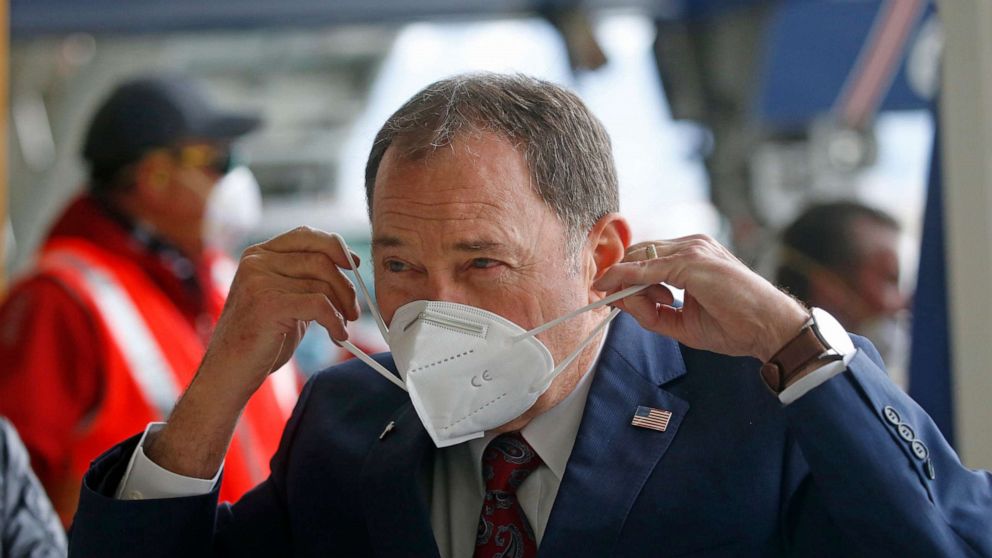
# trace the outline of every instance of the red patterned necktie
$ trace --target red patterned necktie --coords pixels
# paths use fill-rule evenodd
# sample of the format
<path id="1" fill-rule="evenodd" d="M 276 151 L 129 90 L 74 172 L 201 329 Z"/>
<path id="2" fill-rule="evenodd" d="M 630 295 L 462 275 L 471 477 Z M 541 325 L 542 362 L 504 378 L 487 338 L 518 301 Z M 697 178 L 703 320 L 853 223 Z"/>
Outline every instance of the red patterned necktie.
<path id="1" fill-rule="evenodd" d="M 474 558 L 534 558 L 537 554 L 537 542 L 533 531 L 516 497 L 516 491 L 524 481 L 543 461 L 517 431 L 500 435 L 489 443 L 483 455 L 482 468 L 486 491 L 479 523 Z"/>

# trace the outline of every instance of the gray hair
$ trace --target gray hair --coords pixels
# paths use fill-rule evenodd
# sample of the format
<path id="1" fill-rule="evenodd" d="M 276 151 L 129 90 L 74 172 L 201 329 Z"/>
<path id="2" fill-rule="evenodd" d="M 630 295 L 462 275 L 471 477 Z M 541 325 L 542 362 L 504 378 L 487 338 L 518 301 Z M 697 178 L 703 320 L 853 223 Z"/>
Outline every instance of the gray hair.
<path id="1" fill-rule="evenodd" d="M 513 143 L 525 158 L 538 194 L 565 226 L 568 242 L 566 249 L 574 255 L 594 224 L 607 213 L 617 211 L 619 206 L 617 180 L 609 136 L 602 124 L 575 94 L 553 83 L 518 74 L 473 73 L 460 75 L 435 82 L 413 96 L 385 122 L 374 140 L 366 167 L 365 182 L 368 209 L 370 218 L 377 170 L 387 149 L 402 138 L 405 158 L 412 159 L 427 157 L 437 149 L 451 144 L 457 135 L 469 132 L 491 132 L 501 135 Z"/>

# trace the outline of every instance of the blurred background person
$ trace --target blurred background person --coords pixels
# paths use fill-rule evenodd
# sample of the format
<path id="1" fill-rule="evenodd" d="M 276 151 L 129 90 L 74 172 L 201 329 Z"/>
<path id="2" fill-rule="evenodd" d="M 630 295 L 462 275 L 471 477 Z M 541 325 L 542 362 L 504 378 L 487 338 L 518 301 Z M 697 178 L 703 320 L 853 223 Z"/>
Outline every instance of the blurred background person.
<path id="1" fill-rule="evenodd" d="M 175 74 L 133 79 L 118 86 L 96 112 L 87 130 L 82 153 L 90 171 L 85 193 L 73 199 L 51 229 L 31 269 L 13 285 L 0 311 L 0 411 L 17 427 L 31 455 L 33 465 L 63 521 L 68 524 L 75 509 L 81 477 L 89 462 L 114 441 L 141 431 L 147 422 L 165 420 L 181 390 L 193 377 L 224 302 L 234 263 L 217 249 L 205 233 L 229 242 L 233 230 L 243 225 L 260 197 L 247 169 L 232 169 L 231 142 L 260 125 L 257 116 L 223 111 L 212 104 L 198 84 Z M 228 456 L 221 497 L 233 500 L 268 475 L 268 463 L 299 390 L 294 371 L 289 368 L 272 375 L 242 418 Z"/>
<path id="2" fill-rule="evenodd" d="M 28 454 L 14 429 L 6 419 L 0 418 L 0 556 L 11 558 L 55 558 L 65 556 L 67 551 L 65 535 L 59 520 L 38 480 L 31 470 Z"/>
<path id="3" fill-rule="evenodd" d="M 868 337 L 879 350 L 895 382 L 906 390 L 906 369 L 909 352 L 908 295 L 901 289 L 899 260 L 900 226 L 894 218 L 883 211 L 850 201 L 812 205 L 782 232 L 780 261 L 776 273 L 776 283 L 810 306 L 821 307 L 832 313 L 850 331 Z"/>

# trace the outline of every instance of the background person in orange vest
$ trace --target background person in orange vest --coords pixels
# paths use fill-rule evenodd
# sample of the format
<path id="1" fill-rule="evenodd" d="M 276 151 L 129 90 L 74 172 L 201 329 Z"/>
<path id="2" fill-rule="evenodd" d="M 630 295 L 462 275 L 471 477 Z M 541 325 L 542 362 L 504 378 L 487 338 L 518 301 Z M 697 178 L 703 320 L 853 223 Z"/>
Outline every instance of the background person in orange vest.
<path id="1" fill-rule="evenodd" d="M 230 180 L 230 141 L 258 127 L 257 116 L 223 111 L 211 104 L 198 84 L 178 75 L 134 79 L 118 86 L 98 110 L 86 135 L 83 156 L 89 166 L 88 190 L 73 201 L 54 224 L 31 272 L 15 283 L 0 312 L 0 411 L 17 427 L 31 455 L 32 464 L 64 522 L 70 521 L 78 499 L 80 480 L 90 461 L 118 440 L 142 430 L 148 422 L 165 420 L 181 390 L 192 379 L 222 308 L 234 264 L 203 237 L 238 201 L 259 193 L 248 190 L 232 197 L 228 186 L 245 188 L 245 179 Z M 268 475 L 268 463 L 300 388 L 293 369 L 272 373 L 264 390 L 257 394 L 241 419 L 234 444 L 228 453 L 221 497 L 233 501 Z"/>

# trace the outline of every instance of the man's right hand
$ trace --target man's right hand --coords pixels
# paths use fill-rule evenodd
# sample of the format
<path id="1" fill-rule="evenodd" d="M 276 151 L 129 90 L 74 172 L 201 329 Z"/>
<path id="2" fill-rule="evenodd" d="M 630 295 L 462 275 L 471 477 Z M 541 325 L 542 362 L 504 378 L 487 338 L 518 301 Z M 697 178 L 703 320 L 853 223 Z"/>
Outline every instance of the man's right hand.
<path id="1" fill-rule="evenodd" d="M 301 227 L 244 250 L 223 313 L 219 320 L 199 374 L 222 374 L 231 377 L 231 388 L 239 391 L 246 401 L 262 383 L 268 374 L 278 369 L 289 360 L 299 343 L 310 321 L 315 321 L 325 327 L 334 339 L 347 340 L 346 321 L 356 320 L 360 313 L 353 284 L 345 277 L 340 268 L 349 268 L 342 243 L 337 235 L 305 227 Z"/>
<path id="2" fill-rule="evenodd" d="M 166 426 L 154 440 L 146 441 L 146 455 L 161 467 L 184 476 L 212 478 L 221 465 L 239 416 L 251 396 L 270 374 L 288 361 L 302 338 L 309 321 L 315 321 L 325 327 L 336 341 L 347 339 L 346 322 L 358 319 L 359 309 L 354 287 L 341 270 L 350 268 L 339 236 L 303 226 L 244 250 L 228 299 L 196 376 L 176 406 Z"/>

